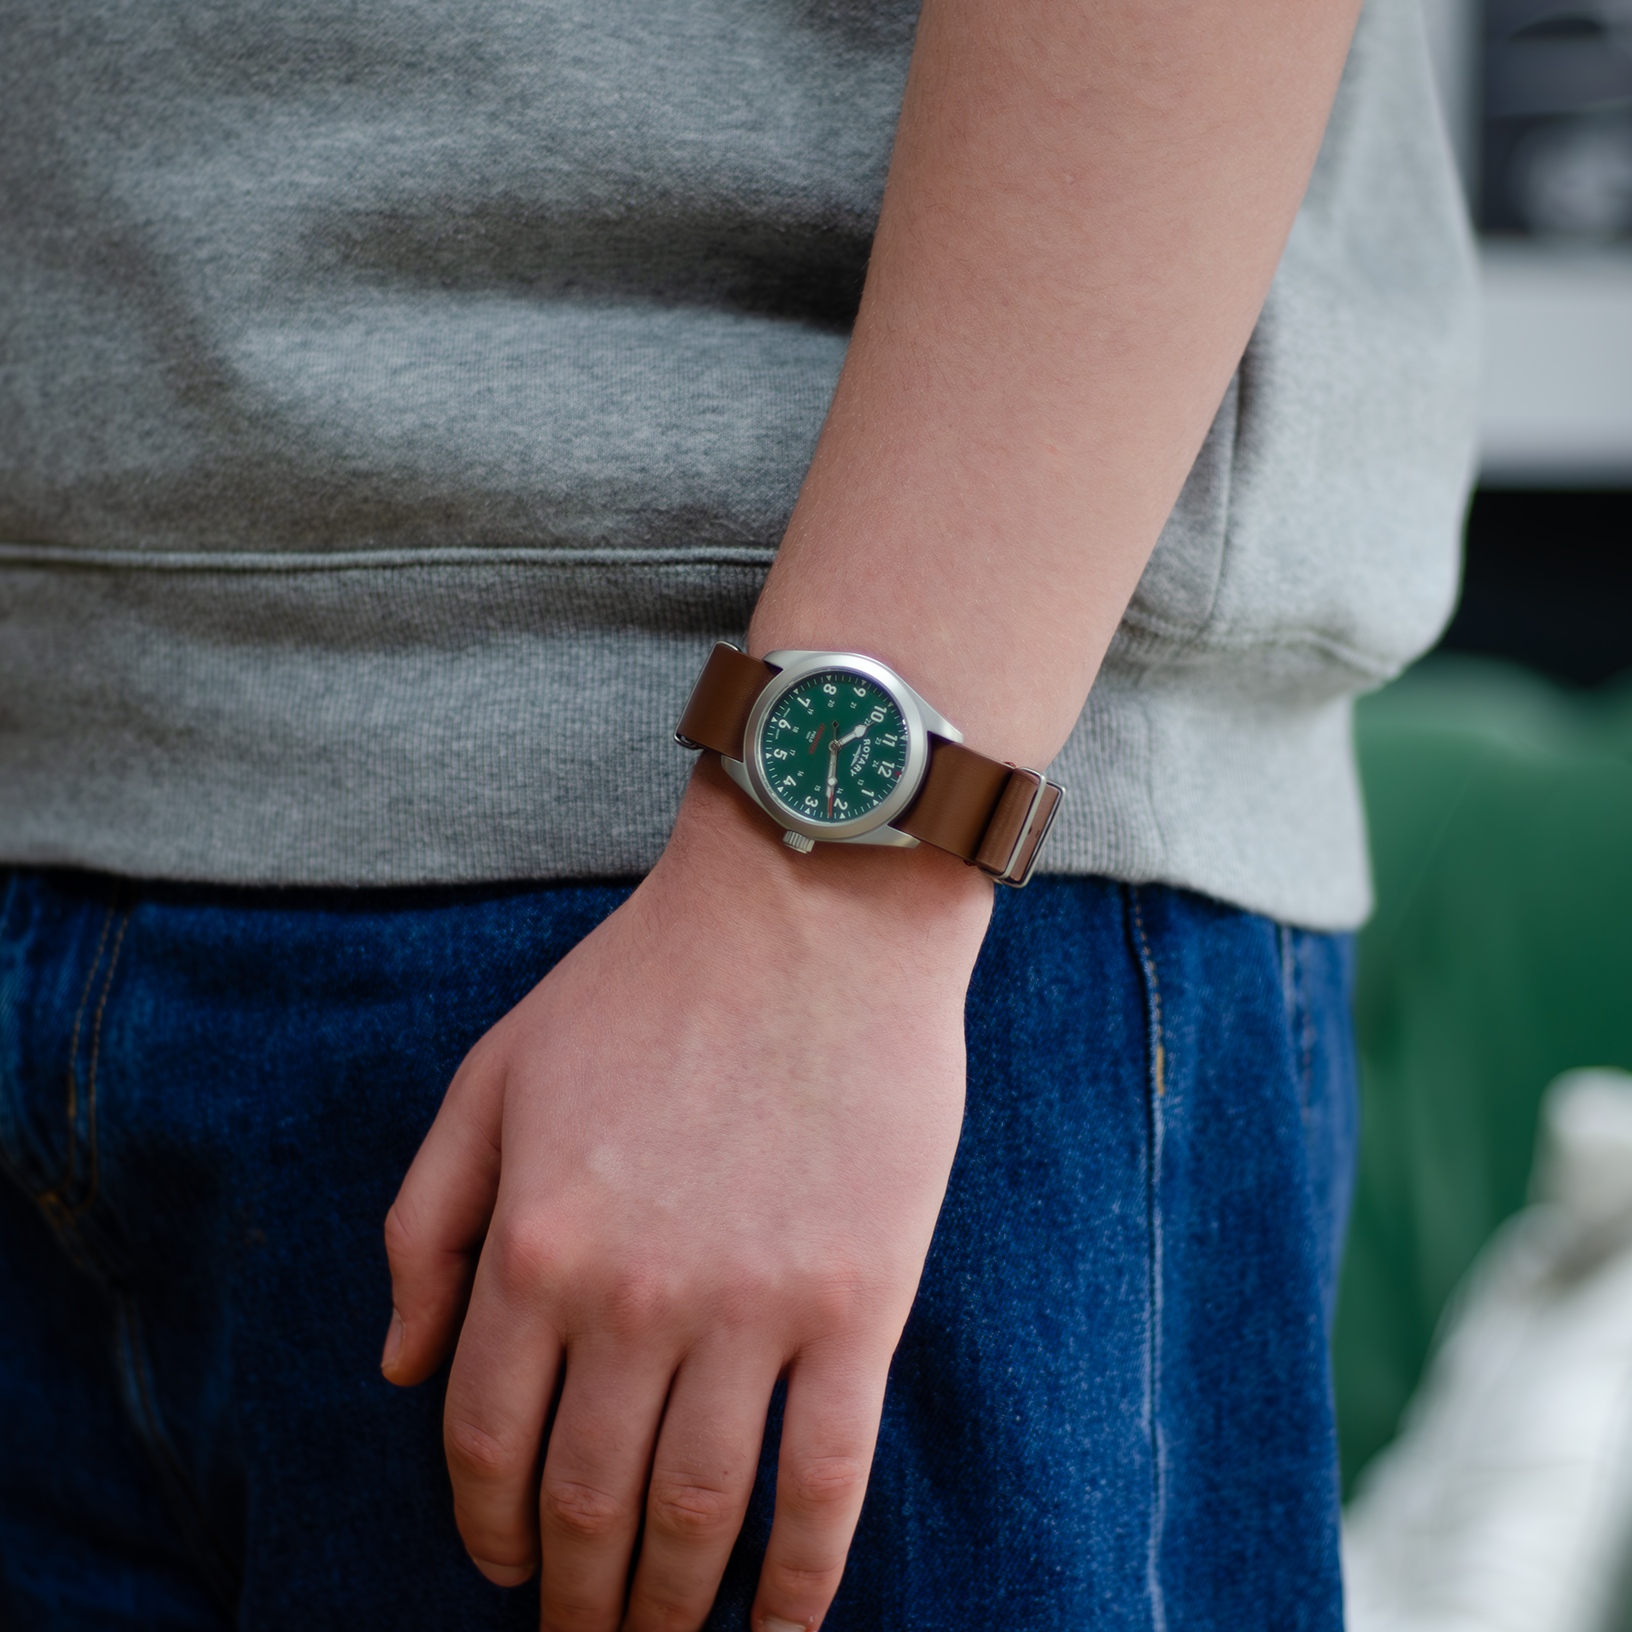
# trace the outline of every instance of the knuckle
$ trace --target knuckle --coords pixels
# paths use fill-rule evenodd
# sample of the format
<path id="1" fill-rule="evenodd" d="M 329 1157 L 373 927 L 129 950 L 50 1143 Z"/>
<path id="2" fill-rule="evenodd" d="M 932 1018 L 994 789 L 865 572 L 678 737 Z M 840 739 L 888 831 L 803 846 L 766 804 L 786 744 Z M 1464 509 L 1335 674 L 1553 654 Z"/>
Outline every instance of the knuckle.
<path id="1" fill-rule="evenodd" d="M 507 1483 L 530 1471 L 534 1451 L 532 1447 L 525 1448 L 502 1435 L 493 1433 L 465 1417 L 449 1414 L 444 1423 L 444 1447 L 450 1471 L 454 1477 L 485 1485 Z"/>
<path id="2" fill-rule="evenodd" d="M 766 1557 L 763 1574 L 763 1586 L 768 1594 L 787 1603 L 804 1603 L 826 1601 L 836 1589 L 844 1563 L 842 1555 L 834 1561 L 819 1561 L 806 1554 L 798 1559 Z"/>
<path id="3" fill-rule="evenodd" d="M 604 1293 L 603 1318 L 610 1333 L 623 1338 L 638 1338 L 662 1327 L 669 1322 L 677 1305 L 677 1296 L 667 1277 L 652 1268 L 625 1268 L 611 1279 Z"/>
<path id="4" fill-rule="evenodd" d="M 638 1582 L 631 1594 L 626 1625 L 640 1627 L 643 1632 L 694 1632 L 706 1619 L 711 1602 L 706 1595 L 694 1600 L 656 1594 Z"/>
<path id="5" fill-rule="evenodd" d="M 543 1484 L 540 1501 L 541 1520 L 544 1525 L 571 1539 L 583 1542 L 603 1541 L 616 1535 L 625 1525 L 627 1516 L 623 1505 L 606 1493 L 580 1482 L 547 1477 Z"/>
<path id="6" fill-rule="evenodd" d="M 421 1254 L 403 1199 L 399 1195 L 388 1211 L 384 1225 L 384 1242 L 388 1259 L 394 1270 L 399 1271 L 413 1264 Z"/>
<path id="7" fill-rule="evenodd" d="M 806 1459 L 792 1467 L 788 1491 L 789 1498 L 808 1513 L 829 1514 L 859 1503 L 866 1487 L 868 1468 L 861 1459 L 847 1456 L 827 1456 Z"/>
<path id="8" fill-rule="evenodd" d="M 737 1513 L 737 1504 L 728 1492 L 708 1484 L 660 1474 L 654 1476 L 650 1487 L 648 1523 L 679 1538 L 698 1540 L 715 1539 L 732 1527 Z"/>
<path id="9" fill-rule="evenodd" d="M 496 1253 L 495 1271 L 506 1296 L 529 1299 L 541 1289 L 559 1282 L 564 1267 L 560 1234 L 549 1220 L 542 1217 L 506 1220 L 492 1245 Z"/>
<path id="10" fill-rule="evenodd" d="M 803 1316 L 808 1329 L 825 1333 L 850 1330 L 858 1324 L 865 1299 L 860 1277 L 838 1271 L 831 1271 L 809 1280 L 801 1290 L 800 1301 Z"/>
<path id="11" fill-rule="evenodd" d="M 541 1609 L 540 1632 L 608 1632 L 617 1625 L 616 1612 L 610 1612 L 606 1603 L 565 1599 L 558 1593 L 552 1596 L 547 1595 Z"/>
<path id="12" fill-rule="evenodd" d="M 730 1333 L 750 1331 L 763 1324 L 769 1311 L 785 1312 L 790 1306 L 789 1290 L 786 1278 L 764 1263 L 749 1262 L 722 1266 L 710 1291 L 708 1313 L 713 1324 Z"/>

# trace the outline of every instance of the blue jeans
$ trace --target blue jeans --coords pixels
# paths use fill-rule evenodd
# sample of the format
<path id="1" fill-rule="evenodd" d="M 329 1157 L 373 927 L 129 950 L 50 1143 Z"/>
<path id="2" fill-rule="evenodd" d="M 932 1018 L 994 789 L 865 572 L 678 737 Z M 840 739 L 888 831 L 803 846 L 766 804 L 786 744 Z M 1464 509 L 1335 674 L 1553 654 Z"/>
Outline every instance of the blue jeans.
<path id="1" fill-rule="evenodd" d="M 282 893 L 136 884 L 80 874 L 0 873 L 0 1625 L 21 1628 L 525 1628 L 536 1624 L 535 1590 L 491 1587 L 462 1556 L 440 1446 L 441 1379 L 398 1392 L 376 1370 L 390 1303 L 380 1224 L 464 1051 L 627 892 L 617 885 Z M 1170 888 L 1047 878 L 1000 899 L 968 1000 L 969 1094 L 962 1141 L 918 1298 L 892 1371 L 876 1466 L 830 1632 L 1339 1628 L 1336 1471 L 1326 1340 L 1355 1137 L 1348 939 L 1302 933 Z M 758 1489 L 709 1627 L 742 1632 L 768 1527 L 778 1412 L 774 1401 Z"/>

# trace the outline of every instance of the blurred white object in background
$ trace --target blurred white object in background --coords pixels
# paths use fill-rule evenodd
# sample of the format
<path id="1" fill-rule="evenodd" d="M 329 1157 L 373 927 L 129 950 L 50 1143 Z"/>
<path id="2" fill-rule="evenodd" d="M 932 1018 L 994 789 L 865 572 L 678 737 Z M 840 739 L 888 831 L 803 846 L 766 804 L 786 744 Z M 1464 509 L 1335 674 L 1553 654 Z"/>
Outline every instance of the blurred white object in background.
<path id="1" fill-rule="evenodd" d="M 1522 144 L 1515 161 L 1523 207 L 1536 237 L 1488 238 L 1481 243 L 1484 290 L 1484 372 L 1480 412 L 1480 476 L 1485 485 L 1513 487 L 1632 487 L 1632 243 L 1608 241 L 1632 225 L 1632 122 L 1620 101 L 1576 124 L 1535 130 Z M 1481 186 L 1481 53 L 1485 14 L 1481 0 L 1420 0 L 1445 125 L 1470 201 Z M 1616 25 L 1612 37 L 1598 43 L 1605 60 L 1632 50 L 1632 2 L 1596 0 L 1576 6 L 1560 0 L 1555 6 L 1505 7 L 1505 11 L 1546 13 L 1557 25 L 1580 23 L 1589 10 Z M 1540 40 L 1542 54 L 1581 42 Z"/>
<path id="2" fill-rule="evenodd" d="M 1495 485 L 1632 486 L 1632 254 L 1626 247 L 1571 247 L 1539 241 L 1490 240 L 1481 247 L 1485 338 L 1480 430 L 1482 479 Z M 1631 173 L 1625 180 L 1632 197 Z"/>
<path id="3" fill-rule="evenodd" d="M 1586 240 L 1611 239 L 1632 229 L 1632 123 L 1618 115 L 1583 118 L 1572 123 L 1536 129 L 1522 142 L 1514 161 L 1523 212 L 1537 234 Z"/>
<path id="4" fill-rule="evenodd" d="M 1349 1632 L 1608 1632 L 1618 1614 L 1623 1554 L 1632 1532 L 1632 1076 L 1616 1070 L 1569 1072 L 1548 1090 L 1534 1186 L 1537 1201 L 1507 1224 L 1488 1246 L 1456 1296 L 1400 1437 L 1367 1470 L 1345 1518 L 1344 1561 Z"/>

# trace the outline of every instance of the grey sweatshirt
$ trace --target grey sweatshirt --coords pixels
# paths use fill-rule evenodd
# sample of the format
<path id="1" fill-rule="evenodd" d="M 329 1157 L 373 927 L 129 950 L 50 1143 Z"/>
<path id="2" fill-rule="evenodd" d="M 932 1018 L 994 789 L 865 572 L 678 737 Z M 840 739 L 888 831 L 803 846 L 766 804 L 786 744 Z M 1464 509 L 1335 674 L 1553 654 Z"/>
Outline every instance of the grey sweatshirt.
<path id="1" fill-rule="evenodd" d="M 0 81 L 0 860 L 199 880 L 352 885 L 638 874 L 662 848 L 691 762 L 668 735 L 710 644 L 742 633 L 793 504 L 844 355 L 882 189 L 916 16 L 907 0 L 167 0 L 12 0 Z M 1354 925 L 1369 903 L 1363 829 L 1350 744 L 1350 700 L 1423 650 L 1449 610 L 1471 436 L 1472 266 L 1413 0 L 1372 0 L 1365 13 L 1311 188 L 1250 347 L 1053 775 L 1070 790 L 1045 867 L 1170 882 L 1314 927 Z"/>

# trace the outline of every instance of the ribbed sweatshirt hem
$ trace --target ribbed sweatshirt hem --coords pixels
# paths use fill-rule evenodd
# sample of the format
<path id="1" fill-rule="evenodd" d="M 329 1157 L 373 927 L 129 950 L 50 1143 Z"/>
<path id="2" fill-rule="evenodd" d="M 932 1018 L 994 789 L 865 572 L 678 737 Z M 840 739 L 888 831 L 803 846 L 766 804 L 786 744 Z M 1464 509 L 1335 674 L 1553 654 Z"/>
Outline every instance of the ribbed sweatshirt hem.
<path id="1" fill-rule="evenodd" d="M 374 886 L 640 875 L 666 842 L 692 761 L 670 734 L 710 643 L 745 629 L 770 556 L 764 550 L 597 552 L 458 550 L 380 556 L 149 556 L 11 547 L 0 551 L 0 860 L 221 884 Z M 1068 791 L 1043 870 L 1176 885 L 1313 929 L 1349 928 L 1369 910 L 1367 867 L 1346 695 L 1290 699 L 1106 671 L 1052 772 Z"/>

